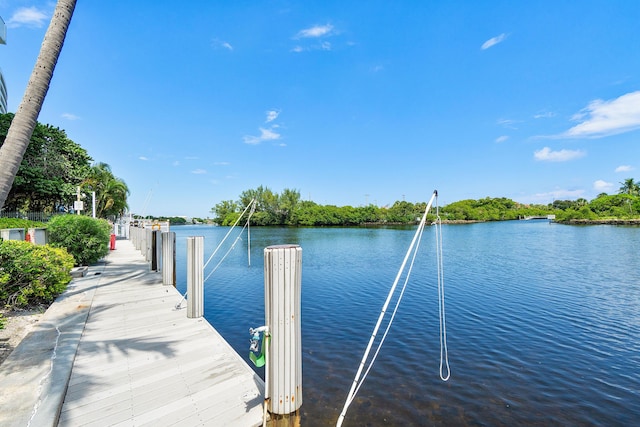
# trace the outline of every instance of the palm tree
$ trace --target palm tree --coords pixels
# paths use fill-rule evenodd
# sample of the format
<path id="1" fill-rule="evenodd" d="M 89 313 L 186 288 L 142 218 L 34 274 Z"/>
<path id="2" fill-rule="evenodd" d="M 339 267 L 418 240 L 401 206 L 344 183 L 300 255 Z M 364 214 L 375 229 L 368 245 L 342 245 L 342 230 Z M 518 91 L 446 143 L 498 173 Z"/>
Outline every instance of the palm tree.
<path id="1" fill-rule="evenodd" d="M 129 194 L 129 190 L 125 182 L 119 178 L 115 177 L 106 182 L 104 190 L 101 194 L 97 206 L 97 216 L 104 218 L 111 216 L 121 216 L 128 207 L 127 201 L 127 197 Z"/>
<path id="2" fill-rule="evenodd" d="M 105 218 L 108 216 L 117 216 L 122 214 L 127 207 L 127 197 L 129 194 L 129 190 L 125 182 L 121 179 L 114 176 L 109 165 L 101 162 L 92 166 L 89 176 L 82 185 L 84 191 L 96 191 L 96 216 L 100 218 Z"/>
<path id="3" fill-rule="evenodd" d="M 9 129 L 4 143 L 0 148 L 0 208 L 3 207 L 29 143 L 50 84 L 54 69 L 57 63 L 76 4 L 76 0 L 58 0 L 50 23 L 43 40 L 40 51 L 23 97 Z"/>
<path id="4" fill-rule="evenodd" d="M 619 188 L 619 193 L 622 194 L 628 194 L 634 196 L 636 196 L 640 194 L 640 184 L 636 183 L 633 178 L 629 178 L 624 180 L 624 181 L 619 184 L 623 185 Z"/>
<path id="5" fill-rule="evenodd" d="M 578 209 L 588 205 L 588 201 L 586 199 L 582 198 L 578 198 L 574 203 L 574 204 Z"/>

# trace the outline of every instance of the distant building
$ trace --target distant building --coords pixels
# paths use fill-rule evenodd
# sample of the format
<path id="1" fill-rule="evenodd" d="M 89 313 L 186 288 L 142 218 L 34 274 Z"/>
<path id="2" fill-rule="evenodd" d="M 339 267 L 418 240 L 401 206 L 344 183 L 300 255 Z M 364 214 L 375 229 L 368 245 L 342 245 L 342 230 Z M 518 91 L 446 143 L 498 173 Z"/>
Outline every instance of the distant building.
<path id="1" fill-rule="evenodd" d="M 3 75 L 0 69 L 0 113 L 5 114 L 7 111 L 7 94 L 6 83 Z M 0 16 L 0 44 L 6 44 L 6 24 Z"/>

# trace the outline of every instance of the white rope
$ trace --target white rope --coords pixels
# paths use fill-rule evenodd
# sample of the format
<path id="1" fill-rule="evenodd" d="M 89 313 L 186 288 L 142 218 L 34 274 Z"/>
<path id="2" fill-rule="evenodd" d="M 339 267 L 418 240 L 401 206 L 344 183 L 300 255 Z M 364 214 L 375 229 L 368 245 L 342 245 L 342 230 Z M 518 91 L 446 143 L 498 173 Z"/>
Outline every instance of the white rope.
<path id="1" fill-rule="evenodd" d="M 235 247 L 235 246 L 240 239 L 241 241 L 241 233 L 234 241 L 233 243 L 218 263 L 213 269 L 205 278 L 203 282 L 206 282 L 211 276 L 220 266 L 229 254 Z"/>
<path id="2" fill-rule="evenodd" d="M 405 269 L 406 264 L 412 252 L 414 252 L 414 260 L 415 256 L 414 247 L 424 228 L 426 222 L 426 218 L 434 200 L 437 196 L 437 192 L 434 192 L 428 203 L 422 218 L 396 277 L 394 282 L 388 294 L 369 341 L 348 395 L 341 413 L 335 426 L 340 427 L 346 415 L 347 410 L 354 398 L 364 378 L 360 378 L 379 329 L 396 288 L 400 278 Z M 399 300 L 396 305 L 390 321 L 385 332 L 385 336 L 395 315 L 399 302 Z M 372 359 L 366 372 L 370 370 L 374 360 Z M 380 344 L 374 356 L 378 354 L 381 344 Z M 402 292 L 404 292 L 405 281 Z M 401 292 L 399 299 L 403 296 Z M 412 259 L 411 267 L 414 264 Z"/>
<path id="3" fill-rule="evenodd" d="M 439 330 L 440 346 L 440 362 L 439 373 L 442 381 L 447 381 L 450 377 L 450 370 L 448 358 L 447 340 L 446 333 L 445 299 L 444 284 L 443 254 L 442 247 L 442 222 L 437 208 L 436 211 L 437 218 L 436 223 L 436 235 L 438 271 L 438 294 L 439 316 L 440 332 Z M 446 368 L 446 375 L 443 373 Z"/>
<path id="4" fill-rule="evenodd" d="M 212 271 L 206 277 L 203 281 L 203 284 L 213 274 L 221 264 L 227 256 L 234 248 L 237 242 L 240 238 L 244 229 L 248 227 L 251 217 L 255 211 L 256 205 L 256 200 L 252 199 L 240 215 L 236 221 L 230 229 L 222 240 L 215 249 L 203 267 L 203 272 L 226 240 L 233 230 L 237 225 L 244 215 L 249 207 L 251 207 L 251 210 L 247 219 L 247 222 L 230 248 Z M 187 297 L 187 292 L 185 292 L 180 301 L 175 306 L 176 310 L 180 309 L 182 304 Z"/>
<path id="5" fill-rule="evenodd" d="M 267 420 L 268 404 L 271 398 L 269 394 L 270 379 L 269 370 L 269 359 L 270 349 L 265 350 L 265 371 L 264 389 L 263 412 L 263 422 L 262 427 L 268 427 Z M 267 328 L 266 334 L 262 337 L 266 340 L 266 346 L 270 345 L 270 332 Z"/>
<path id="6" fill-rule="evenodd" d="M 370 362 L 366 371 L 362 376 L 351 400 L 352 400 L 359 391 L 375 362 L 390 329 L 405 291 L 415 260 L 419 247 L 424 228 L 424 225 L 420 230 L 420 235 L 418 238 L 416 246 L 413 252 L 413 256 L 402 288 L 393 310 L 392 314 L 382 337 Z"/>
<path id="7" fill-rule="evenodd" d="M 249 227 L 250 220 L 255 208 L 255 204 L 250 213 L 247 221 L 238 235 L 231 246 L 222 258 L 214 268 L 206 277 L 203 282 L 206 282 L 222 263 L 233 249 L 234 249 L 237 242 L 241 240 L 241 236 L 245 229 Z"/>
<path id="8" fill-rule="evenodd" d="M 248 207 L 253 207 L 249 218 L 255 209 L 255 199 L 252 199 L 240 215 L 218 246 L 216 248 L 205 264 L 203 269 L 207 267 L 209 263 L 215 255 L 230 234 L 242 218 L 246 212 L 250 208 Z M 249 221 L 249 219 L 246 220 Z"/>

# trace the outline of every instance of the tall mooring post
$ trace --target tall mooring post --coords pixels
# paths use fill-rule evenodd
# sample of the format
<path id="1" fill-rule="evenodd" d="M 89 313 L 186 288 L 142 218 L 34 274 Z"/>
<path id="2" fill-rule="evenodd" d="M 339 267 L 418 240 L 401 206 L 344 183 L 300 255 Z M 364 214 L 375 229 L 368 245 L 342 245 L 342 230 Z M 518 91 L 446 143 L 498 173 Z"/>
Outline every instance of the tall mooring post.
<path id="1" fill-rule="evenodd" d="M 152 262 L 151 261 L 152 246 L 151 248 L 152 243 L 151 239 L 153 238 L 153 230 L 149 228 L 145 228 L 144 231 L 144 240 L 142 244 L 142 248 L 139 249 L 144 252 L 144 260 L 148 262 Z"/>
<path id="2" fill-rule="evenodd" d="M 150 263 L 150 270 L 156 272 L 160 270 L 160 267 L 162 251 L 161 244 L 162 244 L 161 235 L 162 232 L 159 230 L 152 230 L 151 235 L 149 251 L 150 257 L 149 261 Z"/>
<path id="3" fill-rule="evenodd" d="M 176 236 L 176 232 L 162 232 L 162 275 L 163 285 L 171 285 L 176 286 L 176 252 L 175 248 Z"/>
<path id="4" fill-rule="evenodd" d="M 204 236 L 187 237 L 187 318 L 196 318 L 203 317 L 204 311 L 203 305 L 204 269 L 203 265 L 204 253 Z"/>
<path id="5" fill-rule="evenodd" d="M 267 348 L 267 362 L 265 374 L 267 409 L 273 414 L 287 415 L 296 412 L 302 404 L 302 361 L 301 328 L 301 290 L 302 248 L 297 245 L 278 245 L 265 248 L 264 253 L 265 301 L 265 319 L 270 335 L 270 342 Z"/>

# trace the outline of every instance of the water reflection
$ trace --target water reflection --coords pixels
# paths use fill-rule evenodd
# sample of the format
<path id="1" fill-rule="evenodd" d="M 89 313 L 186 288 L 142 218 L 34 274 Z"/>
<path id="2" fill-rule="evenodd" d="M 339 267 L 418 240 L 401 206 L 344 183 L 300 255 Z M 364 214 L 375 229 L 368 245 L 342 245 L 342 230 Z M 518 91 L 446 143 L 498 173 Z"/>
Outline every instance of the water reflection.
<path id="1" fill-rule="evenodd" d="M 438 314 L 433 235 L 427 229 L 405 298 L 377 362 L 347 414 L 344 426 L 411 425 L 633 425 L 640 415 L 640 257 L 640 229 L 625 227 L 571 227 L 533 221 L 444 226 L 444 258 L 451 379 L 447 384 L 439 380 Z M 411 229 L 283 229 L 251 228 L 251 268 L 248 264 L 246 235 L 205 286 L 205 316 L 241 355 L 248 354 L 247 329 L 263 322 L 263 247 L 275 244 L 300 244 L 303 250 L 303 344 L 304 402 L 299 413 L 302 426 L 334 425 L 382 305 L 415 230 Z M 229 229 L 221 227 L 174 227 L 178 235 L 178 258 L 184 253 L 181 236 L 205 235 L 206 257 Z M 184 268 L 179 265 L 178 288 L 184 290 Z"/>

